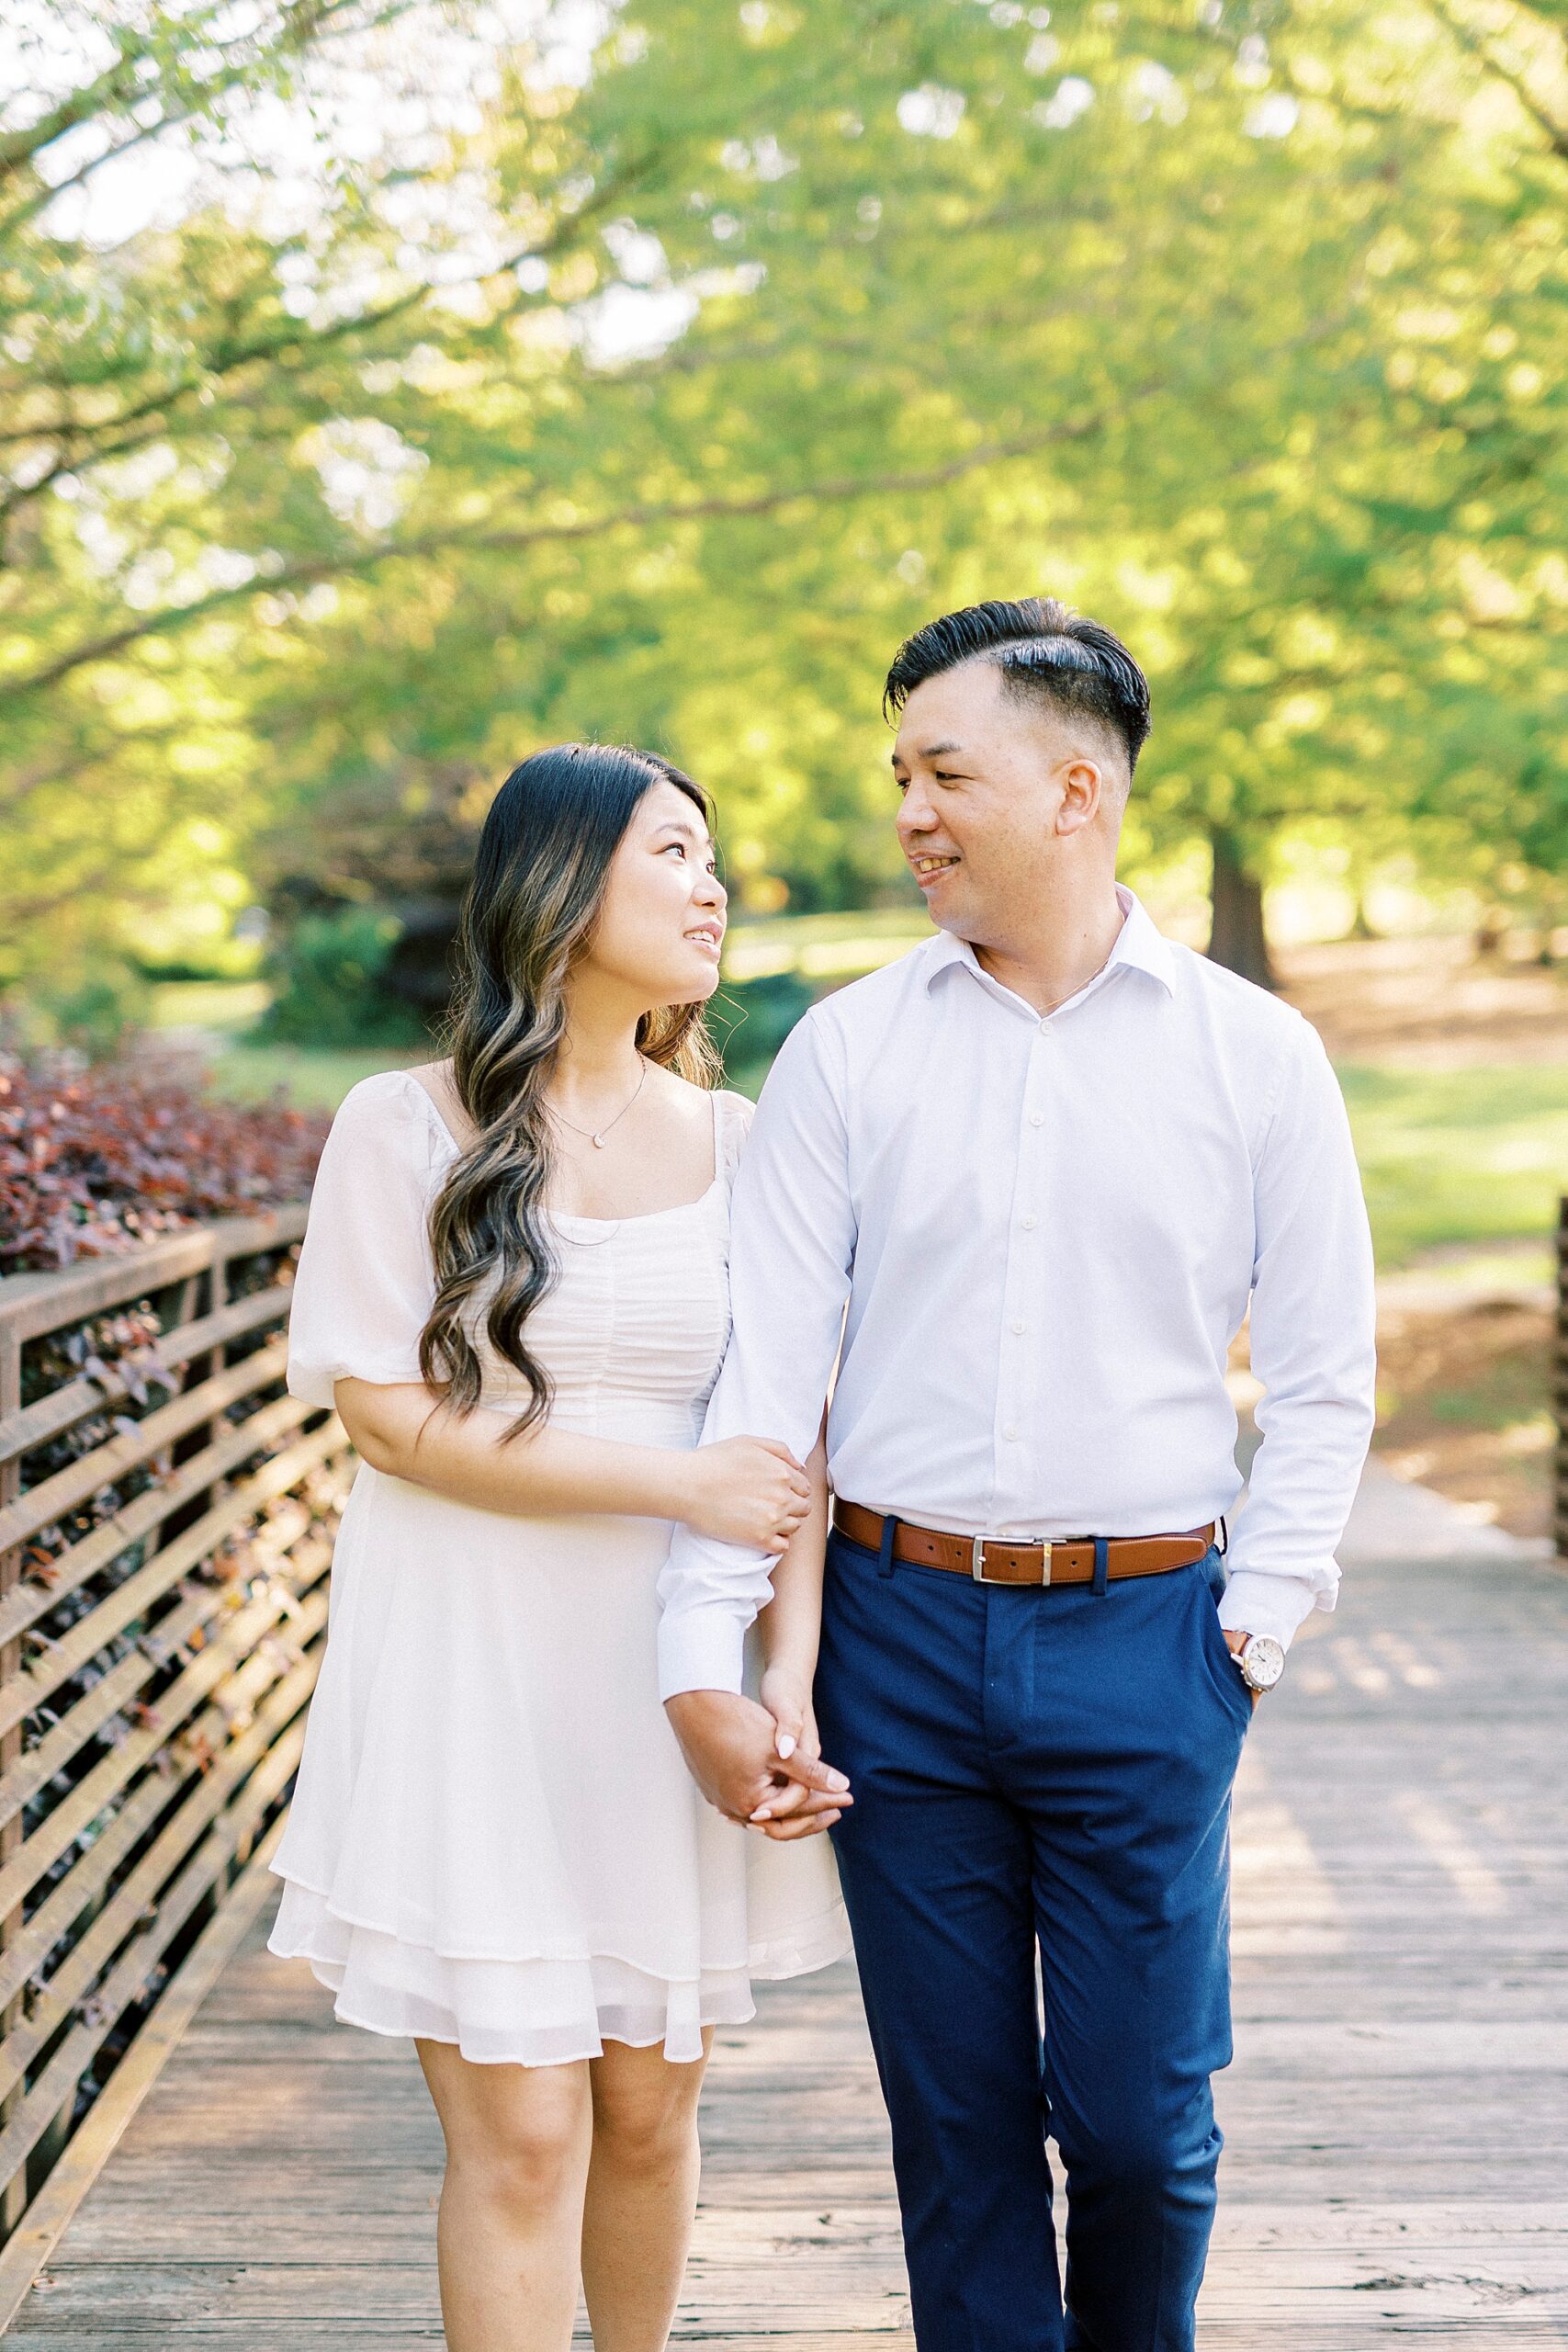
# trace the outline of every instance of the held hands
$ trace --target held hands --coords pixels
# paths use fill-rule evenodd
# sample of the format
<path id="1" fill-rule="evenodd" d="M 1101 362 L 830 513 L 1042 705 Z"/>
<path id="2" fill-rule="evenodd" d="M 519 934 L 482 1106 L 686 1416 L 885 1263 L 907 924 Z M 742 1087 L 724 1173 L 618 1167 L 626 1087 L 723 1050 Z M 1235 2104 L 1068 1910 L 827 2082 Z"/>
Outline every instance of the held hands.
<path id="1" fill-rule="evenodd" d="M 701 1446 L 684 1459 L 689 1484 L 688 1506 L 680 1516 L 698 1533 L 781 1555 L 809 1509 L 811 1491 L 807 1473 L 786 1446 L 775 1441 L 742 1436 Z"/>
<path id="2" fill-rule="evenodd" d="M 796 1735 L 788 1756 L 780 1752 L 790 1741 L 768 1708 L 734 1693 L 711 1690 L 684 1692 L 666 1702 L 666 1710 L 694 1781 L 705 1797 L 730 1820 L 759 1828 L 778 1841 L 793 1840 L 829 1828 L 852 1802 L 846 1777 L 807 1751 L 801 1735 Z"/>

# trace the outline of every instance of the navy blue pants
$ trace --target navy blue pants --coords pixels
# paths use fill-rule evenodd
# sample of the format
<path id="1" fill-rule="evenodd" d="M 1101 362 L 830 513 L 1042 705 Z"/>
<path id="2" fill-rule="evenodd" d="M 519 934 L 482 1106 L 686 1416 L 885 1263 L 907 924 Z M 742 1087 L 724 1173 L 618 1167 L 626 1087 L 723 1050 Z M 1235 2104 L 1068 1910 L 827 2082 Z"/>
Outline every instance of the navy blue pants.
<path id="1" fill-rule="evenodd" d="M 825 1755 L 852 1776 L 855 1803 L 833 1834 L 891 2132 L 919 2352 L 1189 2352 L 1214 2203 L 1218 2150 L 1209 2075 L 1229 2061 L 1228 1801 L 1252 1703 L 1227 1653 L 1214 1605 L 1224 1577 L 1218 1553 L 1190 1568 L 1103 1587 L 998 1588 L 882 1559 L 835 1533 L 830 1540 L 816 1701 Z M 1066 2192 L 1066 2281 L 1058 2278 L 1047 2133 L 1059 2150 Z"/>

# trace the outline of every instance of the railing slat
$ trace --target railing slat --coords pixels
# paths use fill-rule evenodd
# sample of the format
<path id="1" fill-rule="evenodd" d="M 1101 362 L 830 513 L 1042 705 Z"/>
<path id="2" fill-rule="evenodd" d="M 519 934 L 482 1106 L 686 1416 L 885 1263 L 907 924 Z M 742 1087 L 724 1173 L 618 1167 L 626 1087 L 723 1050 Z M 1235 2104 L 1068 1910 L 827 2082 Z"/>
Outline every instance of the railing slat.
<path id="1" fill-rule="evenodd" d="M 134 1622 L 264 1503 L 283 1493 L 307 1469 L 321 1462 L 334 1442 L 331 1423 L 271 1460 L 111 1591 L 41 1657 L 0 1686 L 0 1735 L 23 1720 L 85 1667 L 107 1642 Z"/>
<path id="2" fill-rule="evenodd" d="M 229 1261 L 283 1250 L 304 1235 L 306 1204 L 295 1203 L 254 1217 L 219 1220 L 209 1226 L 187 1228 L 138 1250 L 83 1261 L 60 1271 L 6 1276 L 0 1280 L 0 1329 L 22 1343 L 85 1320 L 208 1269 L 219 1258 Z"/>
<path id="3" fill-rule="evenodd" d="M 310 1696 L 313 1666 L 296 1668 L 272 1692 L 247 1730 L 238 1735 L 207 1777 L 197 1780 L 171 1819 L 51 1979 L 24 2022 L 0 2041 L 0 2095 L 9 2094 L 83 2000 L 205 1829 L 222 1810 L 250 1769 L 259 1762 Z"/>
<path id="4" fill-rule="evenodd" d="M 140 1648 L 116 1665 L 79 1700 L 0 1779 L 0 1826 L 8 1821 L 66 1766 L 87 1740 L 97 1736 L 104 1725 L 137 1702 L 141 1691 L 162 1671 L 167 1660 L 152 1654 Z M 235 1586 L 208 1588 L 158 1622 L 155 1648 L 171 1656 L 230 1605 Z M 253 1546 L 259 1556 L 250 1575 L 268 1565 L 283 1566 L 294 1544 L 310 1529 L 310 1514 L 302 1509 L 288 1520 L 269 1519 Z M 338 1475 L 333 1492 L 344 1493 L 353 1471 L 345 1467 Z"/>
<path id="5" fill-rule="evenodd" d="M 9 2003 L 39 1971 L 59 1940 L 107 1888 L 113 1876 L 171 1803 L 170 1783 L 150 1774 L 125 1802 L 88 1851 L 30 1915 L 23 1933 L 0 1959 L 0 2003 Z M 289 1673 L 308 1673 L 313 1678 L 319 1659 L 309 1654 L 302 1667 L 291 1667 L 287 1658 L 257 1651 L 216 1686 L 210 1704 L 190 1720 L 187 1735 L 193 1745 L 207 1739 L 217 1755 L 222 1742 L 235 1736 L 239 1724 L 230 1722 L 227 1708 L 257 1710 L 272 1687 Z M 301 1635 L 308 1643 L 325 1621 L 326 1595 L 318 1589 L 305 1601 Z"/>
<path id="6" fill-rule="evenodd" d="M 150 1458 L 220 1410 L 281 1378 L 288 1351 L 281 1337 L 261 1350 L 144 1416 L 130 1432 L 112 1438 L 73 1462 L 0 1511 L 0 1547 L 24 1543 L 101 1490 L 147 1464 Z"/>
<path id="7" fill-rule="evenodd" d="M 222 1473 L 257 1453 L 269 1450 L 318 1409 L 296 1399 L 284 1397 L 265 1406 L 241 1424 L 234 1425 L 221 1442 L 186 1459 L 158 1489 L 137 1497 L 49 1562 L 46 1581 L 36 1572 L 0 1600 L 0 1643 L 13 1642 L 81 1584 L 112 1565 L 128 1549 L 161 1525 L 173 1510 L 206 1492 Z"/>
<path id="8" fill-rule="evenodd" d="M 156 1721 L 134 1732 L 89 1772 L 22 1842 L 0 1869 L 0 1908 L 18 1903 L 56 1860 L 81 1838 L 126 1783 L 175 1738 L 184 1717 L 223 1679 L 225 1673 L 257 1642 L 268 1636 L 288 1612 L 281 1578 L 277 1589 L 250 1603 L 199 1654 L 159 1701 Z M 308 1566 L 319 1577 L 330 1563 L 330 1547 L 323 1543 Z M 298 1605 L 299 1595 L 289 1590 L 288 1599 Z"/>
<path id="9" fill-rule="evenodd" d="M 0 1421 L 0 1461 L 26 1454 L 93 1415 L 106 1410 L 130 1396 L 131 1366 L 122 1369 L 118 1363 L 107 1365 L 103 1375 L 85 1374 Z M 290 1297 L 288 1289 L 271 1288 L 240 1298 L 215 1313 L 172 1329 L 134 1358 L 134 1372 L 144 1381 L 154 1379 L 159 1372 L 171 1372 L 220 1342 L 230 1341 L 287 1317 Z"/>
<path id="10" fill-rule="evenodd" d="M 243 1837 L 253 1828 L 295 1770 L 303 1742 L 302 1724 L 288 1730 L 254 1771 L 231 1813 L 209 1833 L 145 1933 L 135 1940 L 99 1991 L 100 2018 L 74 2029 L 15 2110 L 0 2135 L 0 2177 L 15 2175 L 76 2086 L 122 2012 L 144 1993 L 149 1980 L 169 1943 L 218 1883 Z"/>

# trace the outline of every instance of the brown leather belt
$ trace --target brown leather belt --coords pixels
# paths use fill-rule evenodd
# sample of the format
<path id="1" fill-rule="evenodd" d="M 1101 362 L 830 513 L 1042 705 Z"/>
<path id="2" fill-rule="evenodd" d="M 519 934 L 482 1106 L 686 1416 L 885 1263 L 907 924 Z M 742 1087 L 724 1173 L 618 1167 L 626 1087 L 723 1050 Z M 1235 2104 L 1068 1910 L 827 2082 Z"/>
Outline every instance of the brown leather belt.
<path id="1" fill-rule="evenodd" d="M 1021 1586 L 1080 1585 L 1094 1582 L 1096 1544 L 1094 1538 L 1015 1544 L 987 1537 L 969 1538 L 898 1521 L 896 1524 L 892 1558 L 903 1564 L 950 1570 L 984 1583 Z M 1112 1579 L 1164 1574 L 1202 1560 L 1215 1540 L 1215 1524 L 1187 1532 L 1107 1540 L 1107 1576 Z M 852 1544 L 879 1553 L 886 1525 L 882 1514 L 836 1498 L 832 1514 L 834 1527 Z"/>

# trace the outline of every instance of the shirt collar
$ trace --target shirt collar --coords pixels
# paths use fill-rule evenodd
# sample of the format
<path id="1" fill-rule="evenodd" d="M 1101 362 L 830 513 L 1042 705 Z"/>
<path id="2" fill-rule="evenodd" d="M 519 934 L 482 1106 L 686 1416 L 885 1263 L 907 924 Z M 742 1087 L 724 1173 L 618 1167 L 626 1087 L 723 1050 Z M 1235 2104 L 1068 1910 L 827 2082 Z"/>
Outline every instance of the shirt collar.
<path id="1" fill-rule="evenodd" d="M 1170 994 L 1175 995 L 1174 953 L 1136 896 L 1119 881 L 1114 887 L 1124 917 L 1117 939 L 1104 967 L 1086 987 L 1094 987 L 1120 966 L 1129 966 L 1151 976 Z M 943 931 L 927 947 L 926 983 L 929 989 L 937 975 L 956 964 L 966 964 L 984 983 L 995 985 L 980 965 L 969 942 Z"/>

